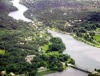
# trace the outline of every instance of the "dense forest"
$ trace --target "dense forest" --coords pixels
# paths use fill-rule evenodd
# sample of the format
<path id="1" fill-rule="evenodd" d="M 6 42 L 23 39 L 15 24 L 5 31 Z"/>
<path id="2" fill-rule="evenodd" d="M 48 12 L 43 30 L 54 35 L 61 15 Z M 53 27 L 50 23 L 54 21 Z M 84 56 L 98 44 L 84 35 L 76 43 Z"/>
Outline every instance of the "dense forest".
<path id="1" fill-rule="evenodd" d="M 35 19 L 34 22 L 35 23 L 31 23 L 25 22 L 21 20 L 16 20 L 8 16 L 8 14 L 9 12 L 17 10 L 15 7 L 13 7 L 12 3 L 8 1 L 4 0 L 0 0 L 0 76 L 6 75 L 4 76 L 10 76 L 12 73 L 17 75 L 18 74 L 23 74 L 26 76 L 40 76 L 41 72 L 46 71 L 49 73 L 49 72 L 53 72 L 58 71 L 60 72 L 64 70 L 67 66 L 67 64 L 75 64 L 75 62 L 69 55 L 65 54 L 63 54 L 63 52 L 66 48 L 64 44 L 60 38 L 52 37 L 51 34 L 48 33 L 45 27 L 42 23 Z M 42 71 L 41 68 L 44 68 Z"/>

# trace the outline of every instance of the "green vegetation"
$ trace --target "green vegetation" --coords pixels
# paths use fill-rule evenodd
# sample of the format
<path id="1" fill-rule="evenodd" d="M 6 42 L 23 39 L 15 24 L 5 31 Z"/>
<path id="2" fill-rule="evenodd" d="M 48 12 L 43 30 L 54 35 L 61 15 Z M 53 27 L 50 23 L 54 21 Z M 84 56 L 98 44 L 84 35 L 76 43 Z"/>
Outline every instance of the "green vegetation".
<path id="1" fill-rule="evenodd" d="M 41 68 L 42 67 L 47 69 L 48 70 L 44 70 L 38 71 L 40 72 L 36 74 L 38 75 L 42 73 L 43 74 L 49 72 L 54 72 L 59 71 L 60 72 L 64 70 L 67 66 L 68 63 L 75 64 L 74 60 L 70 58 L 70 56 L 66 54 L 62 54 L 63 50 L 64 52 L 65 46 L 64 44 L 63 44 L 61 39 L 59 38 L 51 38 L 48 44 L 41 47 L 41 51 L 42 53 L 41 54 L 34 57 L 31 63 L 35 65 L 36 65 L 37 68 Z M 53 46 L 51 50 L 51 47 L 54 43 L 56 46 Z M 57 44 L 59 43 L 59 45 L 56 45 Z M 63 47 L 60 47 L 61 46 Z"/>
<path id="2" fill-rule="evenodd" d="M 65 51 L 65 46 L 61 39 L 59 38 L 55 38 L 51 36 L 52 35 L 48 33 L 43 23 L 38 21 L 37 19 L 34 19 L 34 23 L 28 23 L 21 20 L 16 20 L 8 16 L 8 13 L 12 11 L 14 7 L 12 5 L 9 1 L 3 0 L 0 1 L 0 3 L 3 5 L 1 6 L 7 9 L 0 10 L 0 12 L 4 12 L 2 13 L 0 13 L 0 76 L 2 73 L 2 71 L 4 71 L 6 72 L 5 75 L 9 76 L 11 72 L 17 75 L 18 74 L 28 76 L 35 76 L 40 74 L 40 73 L 44 74 L 48 72 L 45 71 L 54 72 L 58 71 L 60 72 L 64 70 L 67 65 L 69 63 L 75 64 L 74 60 L 68 55 L 67 54 L 63 54 L 64 49 Z M 45 67 L 42 69 L 41 71 L 41 67 Z M 30 59 L 29 57 L 31 57 L 31 61 Z M 62 65 L 65 63 L 66 65 Z M 8 1 L 8 5 L 7 3 Z"/>
<path id="3" fill-rule="evenodd" d="M 65 0 L 61 1 L 61 2 L 57 0 L 47 0 L 49 1 L 41 0 L 34 0 L 36 1 L 32 0 L 29 1 L 25 0 L 21 0 L 21 3 L 28 7 L 30 9 L 24 13 L 26 17 L 31 19 L 36 18 L 40 21 L 44 22 L 42 23 L 51 28 L 52 28 L 66 32 L 68 32 L 76 35 L 73 36 L 77 36 L 74 38 L 78 38 L 77 39 L 89 44 L 94 45 L 92 46 L 100 47 L 100 41 L 98 41 L 100 33 L 100 21 L 99 23 L 100 19 L 99 20 L 100 16 L 100 12 L 99 10 L 100 8 L 99 1 L 82 1 L 84 0 L 80 1 L 74 0 L 75 1 L 71 0 L 70 1 L 68 0 L 67 1 Z M 63 2 L 66 5 L 62 5 Z M 73 26 L 69 26 L 70 23 Z M 98 36 L 96 39 L 97 34 Z"/>
<path id="4" fill-rule="evenodd" d="M 88 21 L 82 22 L 80 26 L 75 26 L 70 29 L 74 29 L 72 31 L 75 35 L 74 36 L 75 38 L 84 42 L 92 45 L 98 47 L 100 47 L 100 31 L 98 31 L 96 30 L 100 28 L 100 24 L 97 20 L 96 22 L 92 20 L 93 21 Z"/>
<path id="5" fill-rule="evenodd" d="M 61 42 L 63 41 L 59 38 L 53 38 L 50 40 L 52 44 L 50 45 L 49 46 L 49 47 L 47 51 L 54 52 L 52 51 L 57 51 L 62 53 L 64 49 L 66 49 L 65 45 L 63 45 L 65 44 Z"/>
<path id="6" fill-rule="evenodd" d="M 9 60 L 9 55 L 6 54 L 7 55 L 1 56 L 1 61 L 2 61 L 2 64 L 1 65 L 4 65 L 4 63 L 5 63 L 6 67 L 3 66 L 0 66 L 2 72 L 2 70 L 6 70 L 7 71 L 7 73 L 9 73 L 12 72 L 16 74 L 23 74 L 24 73 L 25 75 L 31 76 L 31 75 L 34 75 L 35 76 L 36 75 L 36 76 L 39 76 L 41 74 L 43 75 L 43 74 L 47 74 L 48 73 L 59 71 L 60 72 L 60 71 L 63 71 L 65 69 L 65 67 L 67 67 L 67 65 L 68 63 L 75 64 L 74 60 L 70 58 L 70 56 L 66 54 L 59 53 L 59 50 L 58 51 L 56 50 L 56 52 L 54 51 L 53 52 L 51 51 L 51 52 L 47 52 L 49 48 L 46 50 L 43 53 L 40 51 L 40 53 L 38 52 L 35 57 L 33 58 L 33 60 L 31 61 L 31 64 L 28 63 L 23 59 L 24 58 L 19 56 L 19 57 L 16 57 L 16 60 L 12 60 L 15 59 L 15 57 L 13 56 L 12 55 L 10 56 L 11 58 L 10 59 L 11 59 L 11 61 L 9 62 L 9 65 L 8 62 L 5 63 L 5 61 L 2 60 L 6 60 L 7 57 L 7 60 Z M 51 38 L 50 42 L 52 40 L 56 39 L 56 42 L 62 42 L 60 41 L 61 39 L 58 38 Z M 42 70 L 39 70 L 39 68 L 43 67 L 43 69 Z M 19 60 L 19 57 L 20 57 L 21 59 Z M 17 63 L 14 63 L 14 62 L 17 62 Z M 65 63 L 65 65 L 62 64 Z M 46 67 L 47 69 L 45 69 Z M 14 58 L 12 59 L 12 58 Z M 24 66 L 24 65 L 26 65 Z M 53 42 L 52 42 L 53 43 Z M 18 50 L 17 50 L 18 51 Z M 14 51 L 15 52 L 15 51 Z M 25 51 L 24 51 L 25 52 Z M 18 52 L 19 53 L 19 52 Z M 47 52 L 47 53 L 46 53 Z M 4 57 L 4 58 L 3 58 Z"/>
<path id="7" fill-rule="evenodd" d="M 98 42 L 100 42 L 100 35 L 95 35 L 93 38 Z"/>
<path id="8" fill-rule="evenodd" d="M 54 28 L 64 31 L 66 31 L 67 26 L 68 28 L 68 23 L 76 22 L 73 20 L 75 20 L 79 21 L 83 19 L 89 15 L 90 11 L 88 10 L 91 10 L 91 9 L 86 8 L 88 7 L 84 8 L 84 7 L 86 3 L 86 1 L 83 5 L 83 2 L 79 2 L 74 0 L 75 1 L 69 0 L 61 0 L 63 1 L 55 0 L 47 0 L 49 1 L 43 0 L 34 0 L 36 1 L 32 0 L 29 1 L 25 0 L 21 0 L 21 3 L 28 7 L 29 8 L 28 11 L 27 10 L 24 14 L 26 17 L 31 19 L 36 18 L 40 21 L 41 21 L 47 26 L 52 27 L 50 28 Z M 87 2 L 90 4 L 86 5 L 89 7 L 93 5 L 92 4 L 91 2 Z M 92 11 L 93 10 L 94 10 L 93 8 Z M 80 7 L 82 8 L 79 8 Z"/>
<path id="9" fill-rule="evenodd" d="M 5 50 L 0 50 L 0 54 L 3 55 L 5 54 Z"/>

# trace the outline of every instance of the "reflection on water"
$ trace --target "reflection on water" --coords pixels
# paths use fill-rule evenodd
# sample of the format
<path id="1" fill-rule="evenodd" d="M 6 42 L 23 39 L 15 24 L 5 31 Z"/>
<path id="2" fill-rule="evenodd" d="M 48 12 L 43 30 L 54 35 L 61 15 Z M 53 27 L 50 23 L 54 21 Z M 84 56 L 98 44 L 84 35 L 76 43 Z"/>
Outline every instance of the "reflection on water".
<path id="1" fill-rule="evenodd" d="M 31 22 L 31 20 L 26 18 L 23 14 L 27 9 L 28 11 L 28 8 L 20 4 L 19 5 L 19 0 L 13 0 L 12 2 L 14 6 L 16 6 L 18 9 L 18 11 L 16 11 L 9 13 L 9 16 L 13 17 L 14 19 L 28 21 L 26 22 Z"/>

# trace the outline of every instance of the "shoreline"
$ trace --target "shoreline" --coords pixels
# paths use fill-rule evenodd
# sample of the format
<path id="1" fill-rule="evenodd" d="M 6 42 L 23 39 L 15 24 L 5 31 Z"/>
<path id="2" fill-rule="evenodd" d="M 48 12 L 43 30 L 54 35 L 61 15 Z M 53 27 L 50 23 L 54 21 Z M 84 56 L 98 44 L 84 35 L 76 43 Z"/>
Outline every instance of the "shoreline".
<path id="1" fill-rule="evenodd" d="M 100 48 L 100 46 L 97 45 L 92 43 L 92 42 L 87 41 L 84 39 L 79 37 L 74 34 L 73 35 L 72 34 L 73 38 L 77 40 L 85 43 L 91 46 L 98 48 Z"/>

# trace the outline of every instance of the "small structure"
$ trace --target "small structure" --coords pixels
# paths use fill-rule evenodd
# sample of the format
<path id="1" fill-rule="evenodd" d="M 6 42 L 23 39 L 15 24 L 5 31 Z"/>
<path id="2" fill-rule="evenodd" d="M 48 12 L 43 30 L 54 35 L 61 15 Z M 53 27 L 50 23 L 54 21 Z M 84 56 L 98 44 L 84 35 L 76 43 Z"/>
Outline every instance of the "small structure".
<path id="1" fill-rule="evenodd" d="M 10 74 L 11 76 L 15 76 L 15 75 L 12 71 Z"/>
<path id="2" fill-rule="evenodd" d="M 38 68 L 38 70 L 44 70 L 45 68 L 46 67 L 42 67 Z"/>
<path id="3" fill-rule="evenodd" d="M 43 67 L 38 68 L 38 72 L 46 71 L 47 69 L 48 68 L 41 66 Z"/>
<path id="4" fill-rule="evenodd" d="M 27 55 L 25 58 L 26 61 L 30 63 L 31 63 L 31 60 L 34 59 L 32 58 L 36 56 L 34 55 Z"/>
<path id="5" fill-rule="evenodd" d="M 3 76 L 6 74 L 6 71 L 1 71 L 1 74 L 0 75 Z"/>

